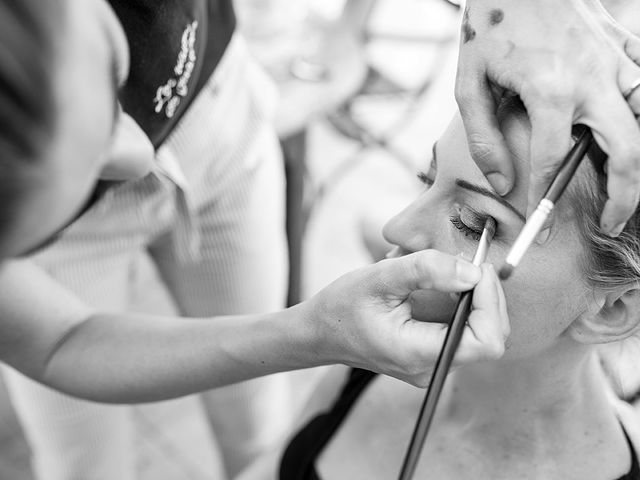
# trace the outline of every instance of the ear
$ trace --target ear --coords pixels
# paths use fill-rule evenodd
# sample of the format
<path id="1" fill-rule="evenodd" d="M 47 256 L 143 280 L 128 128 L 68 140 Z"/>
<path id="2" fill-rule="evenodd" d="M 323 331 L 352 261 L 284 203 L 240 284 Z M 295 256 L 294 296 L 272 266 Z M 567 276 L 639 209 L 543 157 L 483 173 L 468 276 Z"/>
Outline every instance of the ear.
<path id="1" fill-rule="evenodd" d="M 568 328 L 568 333 L 575 341 L 585 344 L 596 344 L 607 343 L 624 340 L 640 330 L 640 289 L 630 287 L 621 293 L 620 291 L 603 294 L 595 303 L 594 308 L 589 309 L 578 317 Z"/>

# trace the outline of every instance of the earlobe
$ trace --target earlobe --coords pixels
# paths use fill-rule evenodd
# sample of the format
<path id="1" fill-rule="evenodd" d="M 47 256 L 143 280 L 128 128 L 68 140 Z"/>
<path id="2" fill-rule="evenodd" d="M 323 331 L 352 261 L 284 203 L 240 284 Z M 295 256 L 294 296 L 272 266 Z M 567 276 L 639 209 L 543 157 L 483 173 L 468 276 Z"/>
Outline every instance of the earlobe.
<path id="1" fill-rule="evenodd" d="M 635 334 L 640 328 L 640 288 L 629 288 L 621 294 L 619 291 L 608 293 L 588 311 L 579 316 L 570 326 L 568 330 L 569 335 L 577 342 L 585 344 L 600 344 L 621 341 Z"/>

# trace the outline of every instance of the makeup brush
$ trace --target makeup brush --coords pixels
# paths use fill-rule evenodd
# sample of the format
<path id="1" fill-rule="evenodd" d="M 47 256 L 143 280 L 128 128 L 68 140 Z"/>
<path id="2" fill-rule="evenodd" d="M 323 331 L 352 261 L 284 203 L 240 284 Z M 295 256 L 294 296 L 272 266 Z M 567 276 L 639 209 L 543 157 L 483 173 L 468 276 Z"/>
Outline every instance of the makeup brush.
<path id="1" fill-rule="evenodd" d="M 459 299 L 444 340 L 443 346 L 438 357 L 432 377 L 414 429 L 410 444 L 406 452 L 399 480 L 408 480 L 412 478 L 418 463 L 419 457 L 435 412 L 436 406 L 452 363 L 454 356 L 462 337 L 471 309 L 473 290 L 462 293 Z M 478 266 L 484 262 L 496 228 L 496 221 L 491 217 L 487 217 L 479 243 L 473 259 L 473 264 Z"/>
<path id="2" fill-rule="evenodd" d="M 527 220 L 507 256 L 504 265 L 500 268 L 499 276 L 502 281 L 508 279 L 521 260 L 527 250 L 541 230 L 545 222 L 576 171 L 580 163 L 586 154 L 593 140 L 592 132 L 588 127 L 584 127 L 575 144 L 565 158 L 552 182 L 535 210 Z"/>

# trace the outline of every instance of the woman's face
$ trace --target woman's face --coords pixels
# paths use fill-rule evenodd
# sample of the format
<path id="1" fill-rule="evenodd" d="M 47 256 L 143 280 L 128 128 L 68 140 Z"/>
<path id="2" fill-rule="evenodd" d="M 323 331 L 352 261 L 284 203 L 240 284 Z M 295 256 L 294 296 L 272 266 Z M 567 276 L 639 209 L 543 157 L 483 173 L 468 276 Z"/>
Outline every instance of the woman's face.
<path id="1" fill-rule="evenodd" d="M 386 224 L 384 233 L 387 240 L 398 246 L 395 253 L 401 255 L 424 249 L 435 249 L 472 259 L 487 214 L 496 220 L 497 228 L 487 259 L 498 268 L 503 262 L 510 248 L 523 225 L 527 202 L 529 125 L 525 116 L 510 114 L 504 119 L 503 128 L 513 156 L 517 174 L 515 188 L 508 196 L 501 198 L 495 193 L 470 156 L 460 116 L 455 118 L 434 149 L 434 159 L 425 179 L 426 190 L 410 205 Z M 564 202 L 565 198 L 557 205 L 551 227 L 542 233 L 531 247 L 510 279 L 503 283 L 512 328 L 505 357 L 522 356 L 537 352 L 551 345 L 573 320 L 588 307 L 589 289 L 584 283 L 580 260 L 582 249 L 579 233 Z M 420 320 L 448 322 L 456 303 L 449 296 L 430 291 L 422 291 L 414 294 L 412 300 L 414 316 Z"/>
<path id="2" fill-rule="evenodd" d="M 117 91 L 128 75 L 128 45 L 122 29 L 112 10 L 104 0 L 66 0 L 64 26 L 56 50 L 54 82 L 56 109 L 56 129 L 45 161 L 41 163 L 38 185 L 21 206 L 23 210 L 7 250 L 9 255 L 19 255 L 41 244 L 73 219 L 86 201 L 100 176 L 117 181 L 146 175 L 152 166 L 153 148 L 147 137 L 132 119 L 121 112 L 117 100 Z"/>

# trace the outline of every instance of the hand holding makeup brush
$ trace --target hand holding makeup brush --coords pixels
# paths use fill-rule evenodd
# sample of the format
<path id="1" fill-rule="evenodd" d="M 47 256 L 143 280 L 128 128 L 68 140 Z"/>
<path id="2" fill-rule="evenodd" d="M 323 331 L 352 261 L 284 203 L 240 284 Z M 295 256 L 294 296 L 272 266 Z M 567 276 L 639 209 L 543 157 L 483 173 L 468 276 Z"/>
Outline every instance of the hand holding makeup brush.
<path id="1" fill-rule="evenodd" d="M 398 258 L 391 258 L 347 274 L 331 284 L 299 307 L 308 310 L 308 315 L 303 314 L 326 341 L 322 342 L 322 351 L 316 352 L 329 360 L 390 375 L 417 386 L 426 387 L 447 332 L 447 324 L 418 321 L 412 317 L 412 307 L 408 299 L 411 293 L 417 290 L 435 290 L 441 292 L 463 292 L 475 287 L 478 294 L 473 296 L 473 311 L 464 329 L 454 364 L 459 364 L 500 357 L 504 351 L 504 342 L 510 330 L 502 288 L 492 267 L 488 266 L 479 267 L 463 259 L 434 250 L 425 250 Z"/>
<path id="2" fill-rule="evenodd" d="M 627 22 L 626 27 L 640 32 L 640 22 L 633 0 L 616 2 L 587 0 L 468 0 L 463 17 L 456 91 L 456 96 L 464 122 L 471 154 L 497 192 L 503 196 L 512 189 L 514 180 L 513 162 L 496 117 L 497 100 L 507 92 L 519 95 L 531 119 L 531 171 L 528 212 L 533 212 L 571 145 L 571 127 L 578 123 L 589 126 L 598 144 L 609 157 L 607 189 L 609 197 L 602 214 L 601 225 L 604 231 L 616 237 L 637 206 L 640 195 L 640 130 L 636 118 L 640 113 L 640 39 L 618 24 L 604 7 L 616 8 L 610 12 Z M 629 24 L 635 17 L 636 29 Z M 631 10 L 622 10 L 627 4 Z"/>

